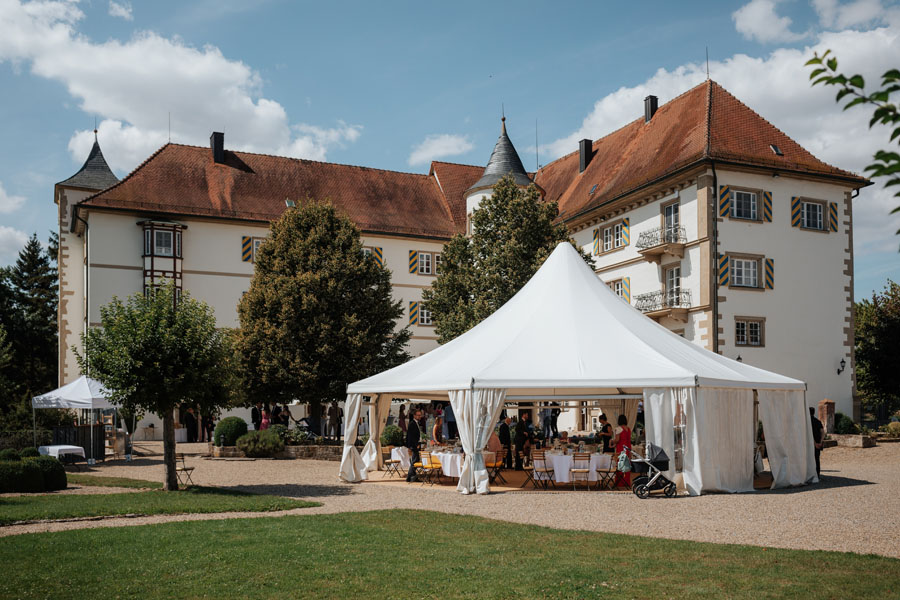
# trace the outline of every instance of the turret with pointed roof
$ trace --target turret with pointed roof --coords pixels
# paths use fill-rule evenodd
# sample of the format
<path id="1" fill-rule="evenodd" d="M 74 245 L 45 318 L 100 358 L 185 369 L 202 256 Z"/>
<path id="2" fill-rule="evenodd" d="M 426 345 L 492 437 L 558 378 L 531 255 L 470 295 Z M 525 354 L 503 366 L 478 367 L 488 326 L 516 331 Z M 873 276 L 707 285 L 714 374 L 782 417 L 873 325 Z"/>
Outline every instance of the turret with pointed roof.
<path id="1" fill-rule="evenodd" d="M 106 161 L 100 148 L 97 138 L 97 133 L 95 129 L 95 141 L 87 159 L 80 170 L 69 178 L 57 184 L 60 185 L 99 191 L 112 186 L 119 182 L 118 178 L 113 174 Z"/>
<path id="2" fill-rule="evenodd" d="M 502 124 L 501 133 L 496 143 L 488 163 L 481 178 L 465 192 L 467 194 L 491 188 L 505 176 L 511 175 L 516 185 L 525 186 L 532 184 L 532 180 L 525 169 L 517 152 L 507 134 L 504 116 L 501 120 Z"/>

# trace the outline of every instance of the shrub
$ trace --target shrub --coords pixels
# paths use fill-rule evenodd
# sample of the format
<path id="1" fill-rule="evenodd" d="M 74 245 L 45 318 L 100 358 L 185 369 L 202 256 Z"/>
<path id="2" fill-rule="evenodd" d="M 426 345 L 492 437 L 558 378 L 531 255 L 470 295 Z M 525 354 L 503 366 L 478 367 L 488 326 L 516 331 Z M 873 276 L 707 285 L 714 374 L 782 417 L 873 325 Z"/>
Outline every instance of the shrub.
<path id="1" fill-rule="evenodd" d="M 851 418 L 839 412 L 836 412 L 834 418 L 834 430 L 836 434 L 854 434 L 858 432 L 857 426 L 852 420 Z"/>
<path id="2" fill-rule="evenodd" d="M 356 442 L 356 445 L 360 445 L 363 446 L 368 442 L 369 438 L 369 434 L 364 434 L 360 436 L 359 436 Z M 323 438 L 316 438 L 316 442 L 317 444 L 321 444 L 321 439 Z"/>
<path id="3" fill-rule="evenodd" d="M 279 424 L 275 424 L 270 426 L 268 430 L 272 432 L 278 436 L 285 445 L 290 441 L 290 433 L 287 427 Z"/>
<path id="4" fill-rule="evenodd" d="M 298 429 L 290 430 L 290 443 L 295 444 L 303 444 L 308 443 L 310 435 L 307 431 Z"/>
<path id="5" fill-rule="evenodd" d="M 0 461 L 0 493 L 19 492 L 31 493 L 44 491 L 44 477 L 41 468 L 37 463 L 37 459 L 32 459 L 25 461 Z"/>
<path id="6" fill-rule="evenodd" d="M 12 448 L 8 448 L 0 451 L 0 461 L 20 461 L 20 453 L 16 449 Z"/>
<path id="7" fill-rule="evenodd" d="M 405 441 L 404 433 L 401 428 L 395 425 L 387 425 L 381 435 L 380 440 L 382 446 L 400 446 L 404 445 Z"/>
<path id="8" fill-rule="evenodd" d="M 26 447 L 20 451 L 19 456 L 22 458 L 28 458 L 37 457 L 41 456 L 37 448 L 33 447 Z"/>
<path id="9" fill-rule="evenodd" d="M 219 421 L 214 431 L 214 444 L 217 446 L 231 446 L 235 445 L 237 440 L 248 432 L 248 427 L 246 422 L 239 417 L 227 417 Z"/>
<path id="10" fill-rule="evenodd" d="M 42 474 L 43 480 L 43 487 L 45 491 L 51 491 L 65 489 L 67 488 L 67 476 L 63 465 L 57 458 L 50 456 L 40 456 L 36 458 L 30 458 L 26 461 L 38 466 Z"/>
<path id="11" fill-rule="evenodd" d="M 269 430 L 255 431 L 247 433 L 239 438 L 236 443 L 237 447 L 248 457 L 255 458 L 264 458 L 271 457 L 284 450 L 284 444 L 279 436 L 275 433 Z"/>
<path id="12" fill-rule="evenodd" d="M 890 435 L 894 437 L 900 437 L 900 422 L 890 422 L 881 428 Z"/>

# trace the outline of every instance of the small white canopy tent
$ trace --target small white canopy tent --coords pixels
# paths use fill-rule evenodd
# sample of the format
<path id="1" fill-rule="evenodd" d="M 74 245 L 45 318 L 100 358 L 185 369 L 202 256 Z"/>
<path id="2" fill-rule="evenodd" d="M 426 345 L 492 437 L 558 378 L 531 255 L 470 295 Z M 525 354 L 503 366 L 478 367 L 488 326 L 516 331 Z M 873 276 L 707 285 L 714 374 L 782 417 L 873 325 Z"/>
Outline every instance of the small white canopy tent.
<path id="1" fill-rule="evenodd" d="M 108 392 L 99 381 L 90 378 L 83 375 L 77 379 L 57 389 L 32 398 L 33 411 L 37 409 L 57 408 L 95 410 L 117 408 L 108 402 Z M 92 444 L 91 453 L 93 455 L 93 425 L 91 431 Z"/>
<path id="2" fill-rule="evenodd" d="M 340 477 L 347 482 L 365 479 L 367 470 L 377 467 L 380 450 L 378 436 L 385 422 L 392 397 L 450 399 L 466 456 L 458 488 L 465 493 L 489 491 L 487 475 L 481 454 L 505 400 L 600 399 L 638 393 L 643 396 L 649 441 L 663 447 L 672 456 L 674 415 L 686 420 L 685 485 L 693 495 L 706 491 L 748 491 L 753 489 L 754 391 L 758 395 L 776 486 L 800 484 L 815 480 L 814 455 L 803 382 L 716 355 L 678 336 L 625 303 L 600 281 L 569 243 L 560 244 L 531 280 L 507 303 L 473 329 L 421 357 L 348 386 L 348 431 L 354 431 L 363 394 L 371 397 L 372 436 L 361 458 L 354 448 L 355 436 L 346 438 Z M 770 429 L 779 439 L 769 441 Z"/>

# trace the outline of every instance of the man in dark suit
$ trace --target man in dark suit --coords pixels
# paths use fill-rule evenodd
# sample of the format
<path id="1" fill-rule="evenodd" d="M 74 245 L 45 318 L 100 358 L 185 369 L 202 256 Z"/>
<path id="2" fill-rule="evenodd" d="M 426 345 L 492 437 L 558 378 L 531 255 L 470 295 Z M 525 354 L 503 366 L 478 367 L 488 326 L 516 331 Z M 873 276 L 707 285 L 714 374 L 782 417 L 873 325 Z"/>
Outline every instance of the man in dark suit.
<path id="1" fill-rule="evenodd" d="M 820 476 L 820 456 L 823 445 L 824 433 L 824 427 L 822 423 L 815 415 L 815 411 L 813 407 L 809 407 L 814 445 L 815 462 L 817 477 Z"/>
<path id="2" fill-rule="evenodd" d="M 529 412 L 524 412 L 520 417 L 516 426 L 515 439 L 516 461 L 516 470 L 522 470 L 523 462 L 520 453 L 527 454 L 530 448 L 530 440 L 532 435 L 528 426 L 531 417 Z"/>
<path id="3" fill-rule="evenodd" d="M 255 430 L 259 431 L 262 420 L 262 404 L 260 401 L 256 401 L 255 406 L 251 410 L 251 421 Z"/>
<path id="4" fill-rule="evenodd" d="M 501 444 L 507 452 L 504 463 L 504 468 L 508 469 L 512 468 L 513 455 L 512 450 L 511 433 L 509 425 L 512 418 L 506 417 L 501 423 L 499 427 L 498 436 Z"/>
<path id="5" fill-rule="evenodd" d="M 410 464 L 406 480 L 408 482 L 418 481 L 415 464 L 420 462 L 419 445 L 421 437 L 419 422 L 422 417 L 422 410 L 417 408 L 407 428 L 406 443 L 410 458 Z"/>
<path id="6" fill-rule="evenodd" d="M 186 430 L 186 441 L 189 443 L 195 443 L 197 440 L 197 420 L 194 414 L 193 408 L 191 406 L 185 413 L 182 420 Z"/>

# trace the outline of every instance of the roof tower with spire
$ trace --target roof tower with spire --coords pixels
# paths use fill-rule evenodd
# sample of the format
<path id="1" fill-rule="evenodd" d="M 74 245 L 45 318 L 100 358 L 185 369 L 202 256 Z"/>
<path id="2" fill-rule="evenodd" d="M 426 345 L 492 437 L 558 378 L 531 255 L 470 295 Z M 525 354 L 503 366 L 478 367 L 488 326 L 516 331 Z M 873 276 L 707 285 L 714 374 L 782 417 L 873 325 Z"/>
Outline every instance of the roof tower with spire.
<path id="1" fill-rule="evenodd" d="M 526 186 L 532 183 L 532 179 L 528 175 L 516 150 L 507 134 L 505 123 L 505 116 L 501 118 L 502 126 L 501 133 L 496 143 L 488 163 L 481 178 L 467 190 L 467 193 L 492 187 L 504 177 L 508 175 L 512 176 L 514 181 L 517 185 Z"/>
<path id="2" fill-rule="evenodd" d="M 87 159 L 79 171 L 68 179 L 62 181 L 57 185 L 62 185 L 93 190 L 103 190 L 116 184 L 120 181 L 113 173 L 109 167 L 100 148 L 97 137 L 97 130 L 94 129 L 95 141 Z"/>

